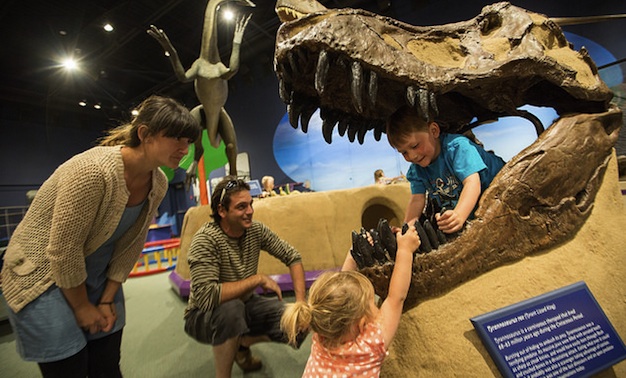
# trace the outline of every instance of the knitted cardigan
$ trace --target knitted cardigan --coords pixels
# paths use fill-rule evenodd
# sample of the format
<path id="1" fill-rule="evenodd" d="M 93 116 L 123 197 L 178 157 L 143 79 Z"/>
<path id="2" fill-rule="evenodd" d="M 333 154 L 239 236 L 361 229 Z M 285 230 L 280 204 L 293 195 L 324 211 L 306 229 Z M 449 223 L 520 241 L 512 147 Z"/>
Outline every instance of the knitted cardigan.
<path id="1" fill-rule="evenodd" d="M 16 312 L 38 297 L 54 284 L 62 288 L 77 287 L 87 279 L 85 258 L 107 241 L 116 229 L 127 204 L 129 194 L 124 177 L 124 165 L 121 153 L 121 146 L 109 147 L 95 147 L 75 156 L 64 163 L 43 183 L 25 216 L 12 235 L 4 257 L 4 265 L 0 277 L 4 296 L 11 309 Z M 106 274 L 109 279 L 119 282 L 125 281 L 142 251 L 150 224 L 167 190 L 167 180 L 163 172 L 157 168 L 152 173 L 152 188 L 137 220 L 117 242 Z"/>

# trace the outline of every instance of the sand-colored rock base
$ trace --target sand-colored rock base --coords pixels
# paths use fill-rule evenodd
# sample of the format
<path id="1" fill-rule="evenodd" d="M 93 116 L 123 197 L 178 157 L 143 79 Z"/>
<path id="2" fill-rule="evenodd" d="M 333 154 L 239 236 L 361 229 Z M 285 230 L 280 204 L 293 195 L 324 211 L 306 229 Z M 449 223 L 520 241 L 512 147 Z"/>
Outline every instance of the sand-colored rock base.
<path id="1" fill-rule="evenodd" d="M 626 340 L 626 212 L 618 183 L 617 165 L 614 156 L 609 165 L 602 185 L 597 195 L 592 214 L 573 239 L 551 250 L 533 255 L 513 264 L 497 268 L 463 284 L 444 295 L 423 302 L 404 314 L 398 331 L 382 370 L 382 377 L 479 377 L 500 376 L 498 369 L 480 340 L 471 323 L 470 318 L 543 294 L 579 281 L 585 282 L 621 338 Z M 611 368 L 599 373 L 598 377 L 626 377 L 626 361 L 622 361 Z"/>
<path id="2" fill-rule="evenodd" d="M 264 223 L 282 238 L 298 249 L 302 256 L 304 266 L 307 271 L 312 271 L 339 268 L 343 263 L 346 255 L 351 247 L 351 230 L 358 231 L 362 226 L 368 229 L 376 227 L 379 218 L 385 218 L 393 225 L 400 226 L 404 216 L 404 211 L 410 197 L 410 190 L 408 182 L 389 185 L 372 185 L 360 188 L 296 194 L 266 198 L 254 202 L 254 219 Z M 194 234 L 204 223 L 212 220 L 210 206 L 200 206 L 189 209 L 185 216 L 181 233 L 181 246 L 175 273 L 184 279 L 190 279 L 189 268 L 186 258 L 188 249 Z M 289 273 L 288 269 L 278 260 L 266 253 L 261 253 L 258 272 L 271 275 Z"/>

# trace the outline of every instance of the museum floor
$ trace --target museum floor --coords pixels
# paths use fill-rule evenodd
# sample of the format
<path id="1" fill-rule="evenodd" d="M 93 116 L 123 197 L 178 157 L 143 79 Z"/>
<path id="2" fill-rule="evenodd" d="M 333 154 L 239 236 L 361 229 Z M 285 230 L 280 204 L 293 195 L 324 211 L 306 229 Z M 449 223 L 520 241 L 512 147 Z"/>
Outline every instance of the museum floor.
<path id="1" fill-rule="evenodd" d="M 127 304 L 127 323 L 123 337 L 121 366 L 123 375 L 128 378 L 141 377 L 159 378 L 172 377 L 214 377 L 214 361 L 210 346 L 198 343 L 186 335 L 183 330 L 182 316 L 186 303 L 170 287 L 167 272 L 153 275 L 130 278 L 124 286 Z M 259 377 L 290 378 L 301 375 L 310 351 L 310 336 L 299 351 L 282 344 L 267 343 L 257 344 L 252 347 L 253 352 L 263 360 L 264 366 L 262 370 L 244 375 L 251 378 Z M 38 368 L 35 363 L 25 362 L 20 359 L 15 350 L 15 341 L 8 322 L 4 321 L 0 323 L 0 377 L 9 378 L 40 377 Z M 244 377 L 242 371 L 235 364 L 232 377 Z M 286 293 L 285 301 L 294 301 L 290 294 Z"/>

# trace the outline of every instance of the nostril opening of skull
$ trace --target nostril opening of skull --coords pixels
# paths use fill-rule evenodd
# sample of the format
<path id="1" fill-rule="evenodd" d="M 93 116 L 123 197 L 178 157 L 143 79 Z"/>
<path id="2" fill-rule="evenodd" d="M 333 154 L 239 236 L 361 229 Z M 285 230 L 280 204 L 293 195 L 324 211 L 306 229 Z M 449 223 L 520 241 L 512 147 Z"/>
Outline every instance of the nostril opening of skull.
<path id="1" fill-rule="evenodd" d="M 496 29 L 500 28 L 502 25 L 502 20 L 499 14 L 495 13 L 491 13 L 486 15 L 486 16 L 480 23 L 480 30 L 483 35 L 488 35 L 492 33 Z"/>
<path id="2" fill-rule="evenodd" d="M 580 211 L 585 211 L 590 207 L 593 202 L 591 199 L 591 196 L 588 190 L 585 188 L 577 193 L 575 197 L 576 205 Z"/>
<path id="3" fill-rule="evenodd" d="M 522 200 L 522 204 L 519 208 L 519 215 L 523 217 L 528 217 L 530 214 L 531 209 L 541 204 L 535 199 L 528 199 L 523 201 Z"/>

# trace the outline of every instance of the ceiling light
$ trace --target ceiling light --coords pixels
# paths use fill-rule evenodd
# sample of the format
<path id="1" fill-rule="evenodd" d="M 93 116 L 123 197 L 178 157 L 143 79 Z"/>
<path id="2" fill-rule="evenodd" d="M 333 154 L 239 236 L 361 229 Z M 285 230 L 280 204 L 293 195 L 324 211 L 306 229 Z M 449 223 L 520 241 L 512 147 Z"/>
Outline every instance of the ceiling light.
<path id="1" fill-rule="evenodd" d="M 98 109 L 97 110 L 101 109 L 101 105 L 100 103 L 96 103 L 95 105 L 94 103 L 94 109 Z"/>
<path id="2" fill-rule="evenodd" d="M 86 100 L 80 100 L 78 104 L 82 107 L 85 107 L 87 104 Z"/>
<path id="3" fill-rule="evenodd" d="M 232 10 L 228 9 L 226 9 L 223 14 L 223 19 L 227 21 L 231 21 L 233 20 L 235 16 Z"/>
<path id="4" fill-rule="evenodd" d="M 103 27 L 105 31 L 110 32 L 112 32 L 114 29 L 112 25 L 108 23 L 106 23 Z"/>
<path id="5" fill-rule="evenodd" d="M 61 63 L 63 67 L 64 68 L 69 71 L 72 71 L 77 69 L 78 67 L 78 63 L 72 58 L 66 58 Z"/>

